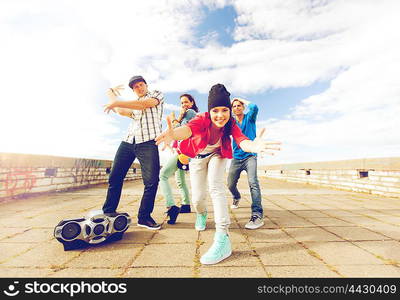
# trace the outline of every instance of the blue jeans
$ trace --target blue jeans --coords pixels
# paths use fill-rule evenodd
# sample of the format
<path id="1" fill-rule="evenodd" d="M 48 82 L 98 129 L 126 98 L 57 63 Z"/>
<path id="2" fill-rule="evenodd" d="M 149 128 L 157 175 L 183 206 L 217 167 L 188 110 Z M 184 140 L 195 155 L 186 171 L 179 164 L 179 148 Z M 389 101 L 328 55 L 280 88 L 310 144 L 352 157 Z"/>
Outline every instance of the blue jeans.
<path id="1" fill-rule="evenodd" d="M 141 201 L 138 213 L 138 220 L 146 220 L 151 214 L 154 208 L 154 203 L 159 181 L 159 175 L 160 167 L 158 147 L 153 140 L 138 144 L 132 144 L 122 141 L 115 156 L 111 172 L 109 178 L 109 185 L 106 200 L 103 206 L 103 212 L 115 212 L 119 203 L 124 179 L 128 171 L 136 157 L 138 158 L 141 168 L 142 178 L 144 185 L 144 192 Z"/>
<path id="2" fill-rule="evenodd" d="M 237 184 L 240 177 L 240 174 L 243 170 L 247 172 L 248 180 L 252 201 L 251 209 L 253 215 L 257 215 L 263 218 L 263 213 L 261 192 L 258 180 L 257 173 L 257 157 L 252 155 L 244 159 L 232 159 L 229 171 L 228 178 L 228 187 L 234 199 L 240 199 L 241 196 L 237 188 Z"/>

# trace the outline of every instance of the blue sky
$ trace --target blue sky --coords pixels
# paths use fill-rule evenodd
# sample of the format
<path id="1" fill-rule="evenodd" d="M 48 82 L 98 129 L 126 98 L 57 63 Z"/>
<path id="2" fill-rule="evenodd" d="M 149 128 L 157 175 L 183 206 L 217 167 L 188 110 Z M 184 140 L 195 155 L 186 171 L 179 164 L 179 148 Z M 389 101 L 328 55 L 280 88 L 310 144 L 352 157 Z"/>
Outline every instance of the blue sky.
<path id="1" fill-rule="evenodd" d="M 200 23 L 196 27 L 195 31 L 195 35 L 200 39 L 203 37 L 213 33 L 217 33 L 217 41 L 222 45 L 228 47 L 234 44 L 235 42 L 232 34 L 236 25 L 235 20 L 237 17 L 236 11 L 234 7 L 230 5 L 215 9 L 211 9 L 207 7 L 203 7 L 201 10 L 203 17 Z"/>
<path id="2" fill-rule="evenodd" d="M 259 105 L 258 128 L 267 127 L 267 139 L 282 141 L 282 150 L 277 155 L 260 159 L 261 164 L 270 164 L 375 157 L 399 156 L 400 148 L 399 122 L 400 104 L 400 87 L 397 80 L 400 76 L 400 38 L 397 32 L 400 22 L 396 13 L 400 8 L 400 2 L 393 0 L 378 1 L 252 0 L 177 0 L 173 1 L 161 0 L 138 1 L 118 0 L 112 3 L 100 0 L 70 1 L 19 1 L 3 0 L 0 5 L 1 39 L 6 42 L 0 50 L 0 79 L 4 87 L 0 113 L 1 137 L 0 152 L 17 152 L 79 157 L 112 159 L 120 141 L 124 136 L 130 121 L 114 114 L 104 114 L 101 106 L 107 102 L 105 89 L 120 84 L 125 84 L 132 75 L 141 74 L 147 79 L 150 88 L 160 89 L 166 95 L 165 114 L 178 110 L 179 95 L 188 92 L 194 96 L 201 111 L 205 111 L 207 106 L 207 93 L 214 83 L 224 83 L 232 95 L 247 99 Z M 120 99 L 134 99 L 132 92 L 126 89 Z M 162 160 L 169 153 L 162 153 Z"/>

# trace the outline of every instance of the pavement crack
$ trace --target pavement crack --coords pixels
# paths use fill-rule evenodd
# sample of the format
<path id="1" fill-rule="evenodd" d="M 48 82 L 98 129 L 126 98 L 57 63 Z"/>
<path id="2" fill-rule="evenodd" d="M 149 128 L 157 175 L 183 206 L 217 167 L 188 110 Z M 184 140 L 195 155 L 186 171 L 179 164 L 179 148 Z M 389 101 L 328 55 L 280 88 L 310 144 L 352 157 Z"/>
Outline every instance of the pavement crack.
<path id="1" fill-rule="evenodd" d="M 200 269 L 201 265 L 200 258 L 200 246 L 205 243 L 200 239 L 200 232 L 197 233 L 197 238 L 195 244 L 196 245 L 194 258 L 193 260 L 194 264 L 193 271 L 193 277 L 195 278 L 199 278 L 200 276 Z"/>

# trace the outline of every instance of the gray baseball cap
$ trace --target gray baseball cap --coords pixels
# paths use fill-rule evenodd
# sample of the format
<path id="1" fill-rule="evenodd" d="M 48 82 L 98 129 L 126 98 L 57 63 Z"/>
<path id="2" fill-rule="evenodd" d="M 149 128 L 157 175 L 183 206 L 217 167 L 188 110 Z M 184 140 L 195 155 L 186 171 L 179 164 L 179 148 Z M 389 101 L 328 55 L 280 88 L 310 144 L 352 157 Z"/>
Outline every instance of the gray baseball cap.
<path id="1" fill-rule="evenodd" d="M 142 76 L 139 75 L 137 76 L 130 77 L 132 78 L 129 80 L 129 87 L 132 88 L 133 88 L 133 85 L 138 82 L 145 82 L 143 83 L 147 84 L 145 80 Z"/>

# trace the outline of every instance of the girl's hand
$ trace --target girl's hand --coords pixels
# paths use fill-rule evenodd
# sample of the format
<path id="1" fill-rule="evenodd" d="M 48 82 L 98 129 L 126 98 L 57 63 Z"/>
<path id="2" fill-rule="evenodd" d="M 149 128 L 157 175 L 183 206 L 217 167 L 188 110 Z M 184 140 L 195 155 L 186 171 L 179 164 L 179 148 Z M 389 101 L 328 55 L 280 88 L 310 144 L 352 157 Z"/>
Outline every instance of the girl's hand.
<path id="1" fill-rule="evenodd" d="M 180 116 L 183 116 L 186 112 L 186 111 L 189 109 L 185 107 L 181 107 L 180 114 Z"/>
<path id="2" fill-rule="evenodd" d="M 174 139 L 174 135 L 172 123 L 171 116 L 168 115 L 166 119 L 168 128 L 166 128 L 168 129 L 155 138 L 156 144 L 157 145 L 164 143 L 162 150 L 163 152 L 167 147 L 171 147 L 171 143 Z"/>
<path id="3" fill-rule="evenodd" d="M 275 141 L 266 141 L 262 139 L 263 136 L 265 132 L 265 128 L 263 128 L 253 141 L 254 149 L 252 149 L 253 154 L 254 153 L 258 153 L 262 155 L 265 154 L 270 155 L 274 155 L 275 153 L 271 151 L 268 150 L 271 150 L 280 151 L 281 149 L 276 145 L 281 145 L 281 142 Z"/>

